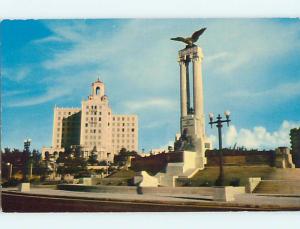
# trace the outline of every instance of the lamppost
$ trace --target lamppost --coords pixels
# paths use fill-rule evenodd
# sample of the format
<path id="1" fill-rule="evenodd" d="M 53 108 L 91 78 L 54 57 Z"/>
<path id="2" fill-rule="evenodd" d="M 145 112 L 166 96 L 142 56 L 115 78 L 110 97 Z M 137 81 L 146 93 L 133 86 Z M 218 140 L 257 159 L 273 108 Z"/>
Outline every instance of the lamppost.
<path id="1" fill-rule="evenodd" d="M 31 141 L 31 139 L 27 139 L 25 140 L 24 141 L 24 150 L 27 152 L 29 152 Z"/>
<path id="2" fill-rule="evenodd" d="M 213 117 L 214 117 L 213 113 L 209 113 L 209 117 L 210 121 L 209 123 L 211 126 L 212 129 L 214 123 L 218 129 L 219 148 L 219 176 L 216 182 L 216 185 L 219 186 L 224 186 L 224 176 L 223 165 L 223 161 L 222 142 L 222 127 L 223 127 L 222 123 L 227 123 L 227 126 L 229 126 L 229 122 L 231 121 L 229 118 L 230 114 L 229 110 L 224 112 L 226 119 L 222 120 L 222 118 L 220 114 L 217 116 L 216 121 L 213 121 Z"/>
<path id="3" fill-rule="evenodd" d="M 8 163 L 10 162 L 6 163 L 6 164 L 8 167 L 8 180 L 11 180 L 12 176 L 12 171 L 13 167 L 12 163 Z"/>
<path id="4" fill-rule="evenodd" d="M 24 141 L 24 148 L 25 152 L 29 154 L 29 174 L 28 179 L 30 180 L 32 177 L 32 161 L 30 153 L 30 149 L 31 139 L 27 139 L 25 140 Z M 26 173 L 25 175 L 25 180 L 26 178 Z M 25 165 L 24 165 L 24 166 L 28 167 Z"/>

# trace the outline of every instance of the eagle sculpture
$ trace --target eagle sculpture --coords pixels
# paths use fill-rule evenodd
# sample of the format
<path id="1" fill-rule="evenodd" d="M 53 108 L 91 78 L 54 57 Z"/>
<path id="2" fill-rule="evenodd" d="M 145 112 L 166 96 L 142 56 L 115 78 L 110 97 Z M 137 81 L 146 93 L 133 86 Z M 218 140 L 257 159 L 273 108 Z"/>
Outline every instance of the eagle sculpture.
<path id="1" fill-rule="evenodd" d="M 193 46 L 196 41 L 197 41 L 200 36 L 206 29 L 207 28 L 201 28 L 201 29 L 193 33 L 191 37 L 186 37 L 188 38 L 181 37 L 171 38 L 171 40 L 178 41 L 180 41 L 186 43 L 188 47 L 189 47 Z"/>

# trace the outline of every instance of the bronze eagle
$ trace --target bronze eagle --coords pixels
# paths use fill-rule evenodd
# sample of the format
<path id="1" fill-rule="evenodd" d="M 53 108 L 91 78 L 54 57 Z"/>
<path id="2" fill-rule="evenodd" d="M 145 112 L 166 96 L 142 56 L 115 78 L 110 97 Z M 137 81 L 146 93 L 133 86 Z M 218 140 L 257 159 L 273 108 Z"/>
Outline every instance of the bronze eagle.
<path id="1" fill-rule="evenodd" d="M 184 42 L 185 43 L 189 46 L 193 46 L 193 44 L 197 41 L 200 36 L 206 29 L 207 28 L 201 28 L 201 29 L 193 33 L 191 37 L 186 37 L 188 38 L 181 37 L 171 38 L 171 40 Z"/>

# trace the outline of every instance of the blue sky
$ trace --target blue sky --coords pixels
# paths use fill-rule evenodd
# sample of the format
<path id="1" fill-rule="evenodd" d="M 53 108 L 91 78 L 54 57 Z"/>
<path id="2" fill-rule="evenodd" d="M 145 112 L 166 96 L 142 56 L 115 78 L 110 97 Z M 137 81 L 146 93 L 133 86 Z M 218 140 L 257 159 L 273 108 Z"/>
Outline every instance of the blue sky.
<path id="1" fill-rule="evenodd" d="M 31 138 L 33 147 L 51 146 L 53 111 L 54 106 L 80 107 L 81 100 L 87 97 L 90 91 L 90 83 L 99 77 L 106 85 L 106 91 L 114 113 L 134 113 L 139 115 L 139 146 L 146 149 L 159 148 L 168 144 L 179 130 L 179 67 L 177 61 L 177 52 L 185 45 L 169 40 L 175 36 L 187 36 L 201 27 L 208 27 L 198 43 L 202 47 L 204 54 L 203 70 L 205 114 L 210 112 L 221 113 L 228 108 L 232 114 L 232 127 L 224 129 L 225 145 L 231 146 L 235 143 L 251 148 L 273 148 L 280 145 L 289 145 L 288 133 L 290 128 L 300 126 L 300 19 L 231 19 L 131 20 L 107 20 L 25 20 L 3 21 L 0 26 L 1 32 L 2 118 L 2 147 L 22 147 L 24 138 Z M 206 125 L 207 133 L 215 143 L 216 129 L 211 129 Z"/>

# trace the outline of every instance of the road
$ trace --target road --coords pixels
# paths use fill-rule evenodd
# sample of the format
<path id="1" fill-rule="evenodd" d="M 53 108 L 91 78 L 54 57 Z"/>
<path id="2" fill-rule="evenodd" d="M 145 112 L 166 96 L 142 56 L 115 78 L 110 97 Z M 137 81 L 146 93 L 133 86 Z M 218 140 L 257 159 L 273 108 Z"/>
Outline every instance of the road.
<path id="1" fill-rule="evenodd" d="M 123 200 L 117 199 L 97 198 L 73 196 L 46 195 L 40 194 L 22 193 L 14 191 L 2 191 L 2 208 L 4 212 L 188 212 L 211 211 L 271 211 L 294 210 L 300 210 L 293 208 L 282 208 L 266 207 L 244 206 L 232 204 L 218 204 L 207 201 L 198 202 L 188 201 L 173 201 L 151 200 L 135 200 L 131 199 Z"/>

